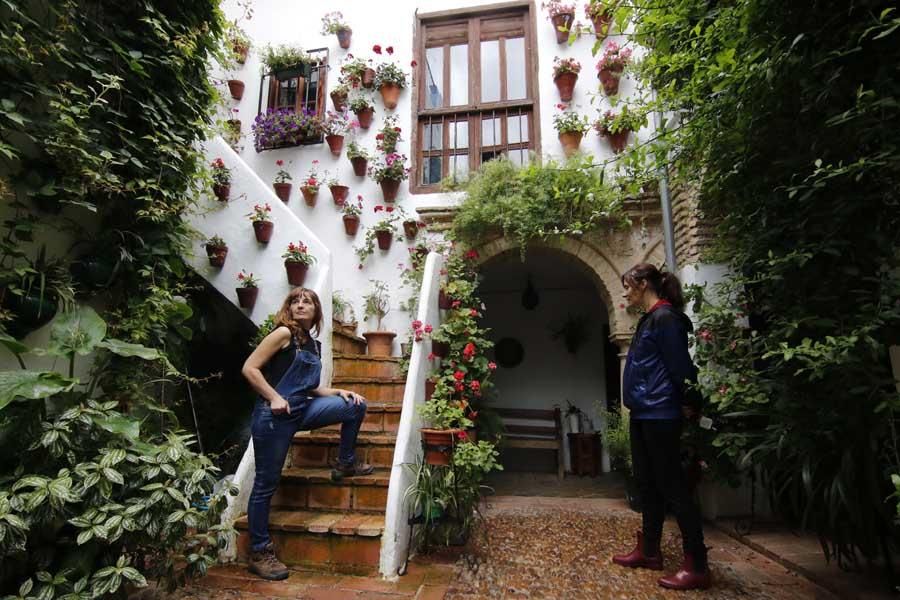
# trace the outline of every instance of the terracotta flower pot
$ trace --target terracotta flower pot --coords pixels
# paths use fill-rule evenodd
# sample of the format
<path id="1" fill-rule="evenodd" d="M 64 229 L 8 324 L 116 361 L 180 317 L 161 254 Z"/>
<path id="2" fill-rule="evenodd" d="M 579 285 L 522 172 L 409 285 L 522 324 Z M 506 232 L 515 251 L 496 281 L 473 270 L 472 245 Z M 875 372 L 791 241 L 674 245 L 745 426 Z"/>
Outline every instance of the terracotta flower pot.
<path id="1" fill-rule="evenodd" d="M 209 244 L 206 244 L 206 250 L 208 257 L 210 266 L 221 268 L 223 267 L 227 256 L 228 250 L 227 246 L 221 247 L 213 246 Z"/>
<path id="2" fill-rule="evenodd" d="M 383 194 L 384 202 L 395 202 L 400 186 L 401 180 L 389 179 L 383 179 L 380 184 Z"/>
<path id="3" fill-rule="evenodd" d="M 356 116 L 361 128 L 367 130 L 369 129 L 373 121 L 375 111 L 373 106 L 367 108 L 355 113 Z"/>
<path id="4" fill-rule="evenodd" d="M 431 352 L 437 357 L 441 358 L 445 358 L 449 355 L 450 349 L 450 344 L 447 342 L 441 342 L 433 340 L 431 342 Z"/>
<path id="5" fill-rule="evenodd" d="M 348 29 L 340 29 L 336 33 L 339 43 L 340 48 L 345 49 L 349 49 L 351 42 L 352 34 L 352 30 Z"/>
<path id="6" fill-rule="evenodd" d="M 604 135 L 607 139 L 613 151 L 618 154 L 622 152 L 626 148 L 631 131 L 627 130 L 624 130 L 617 133 L 609 133 Z"/>
<path id="7" fill-rule="evenodd" d="M 306 186 L 301 186 L 301 192 L 305 202 L 309 207 L 315 207 L 317 199 L 318 192 L 318 188 L 313 188 Z"/>
<path id="8" fill-rule="evenodd" d="M 244 45 L 240 45 L 234 44 L 233 48 L 236 55 L 235 58 L 238 63 L 243 65 L 246 61 L 249 51 L 249 47 Z"/>
<path id="9" fill-rule="evenodd" d="M 413 239 L 417 236 L 418 232 L 418 223 L 415 221 L 404 221 L 403 224 L 404 233 L 408 239 Z"/>
<path id="10" fill-rule="evenodd" d="M 334 185 L 330 186 L 330 188 L 335 206 L 340 206 L 344 204 L 348 195 L 349 191 L 349 187 L 342 185 Z"/>
<path id="11" fill-rule="evenodd" d="M 309 266 L 303 263 L 289 260 L 285 260 L 284 264 L 287 275 L 288 283 L 293 286 L 302 286 L 305 281 Z"/>
<path id="12" fill-rule="evenodd" d="M 551 19 L 554 29 L 556 35 L 557 43 L 560 44 L 566 43 L 570 34 L 570 30 L 575 18 L 574 12 L 569 13 L 561 13 L 554 16 Z"/>
<path id="13" fill-rule="evenodd" d="M 273 185 L 276 196 L 280 199 L 285 203 L 289 202 L 292 186 L 292 184 L 288 183 L 274 183 Z"/>
<path id="14" fill-rule="evenodd" d="M 245 89 L 245 85 L 243 81 L 237 80 L 228 80 L 229 91 L 232 97 L 237 100 L 241 100 Z"/>
<path id="15" fill-rule="evenodd" d="M 367 340 L 367 354 L 371 356 L 391 356 L 392 342 L 397 333 L 386 331 L 376 331 L 372 332 L 365 332 L 361 334 Z"/>
<path id="16" fill-rule="evenodd" d="M 335 156 L 340 156 L 343 148 L 344 136 L 338 135 L 326 135 L 325 138 L 331 152 Z"/>
<path id="17" fill-rule="evenodd" d="M 393 232 L 388 230 L 383 230 L 381 231 L 376 231 L 375 233 L 377 240 L 379 249 L 384 250 L 389 250 L 391 246 L 393 238 Z"/>
<path id="18" fill-rule="evenodd" d="M 217 184 L 213 184 L 213 192 L 217 199 L 222 202 L 227 202 L 229 198 L 230 194 L 230 184 L 221 185 Z"/>
<path id="19" fill-rule="evenodd" d="M 621 79 L 623 71 L 622 69 L 611 69 L 605 68 L 598 71 L 598 77 L 600 80 L 605 94 L 610 95 L 616 95 L 618 92 L 620 79 Z"/>
<path id="20" fill-rule="evenodd" d="M 379 90 L 381 94 L 384 105 L 387 109 L 392 109 L 396 108 L 402 88 L 395 84 L 391 83 L 386 83 L 381 86 Z"/>
<path id="21" fill-rule="evenodd" d="M 361 177 L 365 177 L 367 170 L 367 158 L 363 157 L 355 157 L 350 159 L 353 169 L 355 175 Z"/>
<path id="22" fill-rule="evenodd" d="M 360 222 L 359 216 L 353 215 L 344 215 L 343 220 L 346 234 L 349 236 L 355 236 L 358 230 Z"/>
<path id="23" fill-rule="evenodd" d="M 600 40 L 604 39 L 608 35 L 613 16 L 611 13 L 603 13 L 592 20 L 596 38 Z"/>
<path id="24" fill-rule="evenodd" d="M 430 251 L 427 247 L 417 247 L 414 252 L 414 256 L 417 260 L 417 264 L 423 264 L 428 255 Z"/>
<path id="25" fill-rule="evenodd" d="M 366 68 L 362 76 L 361 83 L 363 87 L 368 88 L 373 87 L 376 73 L 374 69 L 370 68 Z"/>
<path id="26" fill-rule="evenodd" d="M 346 93 L 339 93 L 333 90 L 330 94 L 331 99 L 334 107 L 337 112 L 342 112 L 346 110 L 348 105 L 347 103 L 348 97 Z"/>
<path id="27" fill-rule="evenodd" d="M 576 73 L 566 72 L 557 76 L 554 80 L 554 82 L 558 88 L 560 100 L 564 102 L 568 102 L 572 100 L 574 89 L 578 76 Z"/>
<path id="28" fill-rule="evenodd" d="M 583 134 L 583 133 L 574 131 L 572 132 L 565 132 L 559 133 L 558 137 L 560 142 L 563 147 L 566 157 L 569 157 L 578 151 Z"/>
<path id="29" fill-rule="evenodd" d="M 236 294 L 237 292 L 239 307 L 247 309 L 252 309 L 256 302 L 259 291 L 257 287 L 247 288 L 241 287 L 243 288 L 236 288 Z"/>
<path id="30" fill-rule="evenodd" d="M 446 310 L 452 308 L 452 298 L 443 290 L 439 290 L 438 301 L 439 310 L 440 309 Z"/>
<path id="31" fill-rule="evenodd" d="M 257 241 L 261 243 L 268 243 L 271 239 L 274 228 L 274 222 L 270 221 L 254 221 L 253 224 L 254 231 Z"/>
<path id="32" fill-rule="evenodd" d="M 452 429 L 441 430 L 426 428 L 422 428 L 420 431 L 422 437 L 425 454 L 425 463 L 433 465 L 449 465 L 452 457 L 455 446 L 460 442 L 460 434 L 464 434 L 464 430 L 456 428 Z"/>
<path id="33" fill-rule="evenodd" d="M 431 398 L 436 388 L 436 382 L 428 378 L 425 382 L 425 401 L 428 402 Z"/>

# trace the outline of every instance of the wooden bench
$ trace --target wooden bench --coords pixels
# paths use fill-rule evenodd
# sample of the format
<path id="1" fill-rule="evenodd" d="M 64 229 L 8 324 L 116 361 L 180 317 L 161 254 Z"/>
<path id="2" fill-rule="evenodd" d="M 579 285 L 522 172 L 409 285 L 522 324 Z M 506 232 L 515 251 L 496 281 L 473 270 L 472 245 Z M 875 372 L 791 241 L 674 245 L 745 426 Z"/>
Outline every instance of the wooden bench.
<path id="1" fill-rule="evenodd" d="M 563 441 L 560 408 L 547 409 L 503 408 L 499 407 L 494 409 L 503 422 L 504 430 L 502 446 L 513 448 L 542 449 L 551 449 L 557 452 L 558 479 L 562 481 L 564 474 L 564 446 Z M 531 422 L 527 424 L 507 422 L 511 420 Z"/>

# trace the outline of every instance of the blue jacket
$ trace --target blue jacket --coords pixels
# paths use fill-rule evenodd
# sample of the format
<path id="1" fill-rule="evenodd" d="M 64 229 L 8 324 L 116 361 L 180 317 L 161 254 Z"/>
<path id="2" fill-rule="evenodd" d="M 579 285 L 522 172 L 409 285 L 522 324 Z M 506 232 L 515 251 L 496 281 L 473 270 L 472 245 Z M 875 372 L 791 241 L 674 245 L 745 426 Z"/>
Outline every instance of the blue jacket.
<path id="1" fill-rule="evenodd" d="M 682 419 L 682 406 L 685 402 L 687 387 L 685 380 L 696 383 L 696 369 L 689 354 L 687 334 L 693 330 L 690 319 L 682 312 L 667 304 L 660 304 L 641 317 L 638 323 L 628 352 L 623 378 L 624 405 L 631 411 L 630 418 L 638 420 L 657 419 Z M 694 405 L 695 394 L 691 394 L 690 403 Z"/>

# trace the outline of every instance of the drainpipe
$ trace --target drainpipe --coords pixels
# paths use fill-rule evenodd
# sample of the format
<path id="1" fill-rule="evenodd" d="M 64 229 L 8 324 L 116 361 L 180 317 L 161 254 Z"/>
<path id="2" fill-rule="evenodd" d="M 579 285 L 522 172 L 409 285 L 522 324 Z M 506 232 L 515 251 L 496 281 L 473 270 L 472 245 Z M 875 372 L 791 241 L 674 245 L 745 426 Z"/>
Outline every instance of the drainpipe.
<path id="1" fill-rule="evenodd" d="M 662 215 L 664 239 L 666 262 L 667 270 L 671 273 L 676 273 L 676 266 L 674 232 L 671 200 L 669 192 L 667 170 L 667 161 L 659 167 L 659 186 Z M 661 111 L 654 111 L 654 123 L 656 131 L 665 131 L 665 123 Z"/>

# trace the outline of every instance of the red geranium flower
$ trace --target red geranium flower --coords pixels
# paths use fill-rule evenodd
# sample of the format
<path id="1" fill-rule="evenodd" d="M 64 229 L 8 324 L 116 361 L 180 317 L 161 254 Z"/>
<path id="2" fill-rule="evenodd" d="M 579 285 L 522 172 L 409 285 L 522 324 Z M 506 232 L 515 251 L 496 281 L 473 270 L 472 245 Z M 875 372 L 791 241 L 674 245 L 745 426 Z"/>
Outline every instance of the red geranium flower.
<path id="1" fill-rule="evenodd" d="M 388 46 L 385 50 L 390 55 L 392 55 L 394 50 L 392 46 Z"/>
<path id="2" fill-rule="evenodd" d="M 471 309 L 470 312 L 470 316 L 473 317 L 477 317 L 478 315 L 478 313 L 476 309 Z"/>
<path id="3" fill-rule="evenodd" d="M 380 55 L 382 53 L 382 49 L 380 45 L 376 44 L 372 48 L 375 53 Z"/>
<path id="4" fill-rule="evenodd" d="M 376 205 L 374 208 L 374 212 L 379 212 L 383 210 L 384 210 L 384 206 L 380 205 Z"/>
<path id="5" fill-rule="evenodd" d="M 430 333 L 434 330 L 433 329 L 432 325 L 428 324 L 426 324 L 424 328 L 424 330 L 426 333 Z"/>
<path id="6" fill-rule="evenodd" d="M 457 434 L 458 439 L 462 441 L 468 440 L 467 439 L 467 435 L 465 431 L 459 431 Z"/>
<path id="7" fill-rule="evenodd" d="M 466 375 L 461 371 L 458 370 L 454 372 L 453 377 L 458 381 L 462 381 Z"/>
<path id="8" fill-rule="evenodd" d="M 412 60 L 410 64 L 411 67 L 415 68 L 417 66 L 417 62 L 416 60 Z"/>
<path id="9" fill-rule="evenodd" d="M 461 301 L 459 300 L 454 300 L 451 305 L 453 309 L 458 308 L 459 308 L 461 304 Z"/>
<path id="10" fill-rule="evenodd" d="M 477 259 L 479 255 L 478 254 L 476 250 L 473 249 L 468 251 L 465 254 L 465 258 L 468 259 L 473 259 L 471 260 Z"/>
<path id="11" fill-rule="evenodd" d="M 279 158 L 279 159 L 275 161 L 275 164 L 279 166 L 279 167 L 284 164 L 284 161 Z"/>

